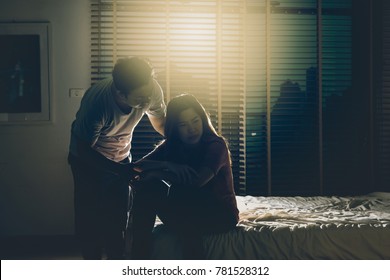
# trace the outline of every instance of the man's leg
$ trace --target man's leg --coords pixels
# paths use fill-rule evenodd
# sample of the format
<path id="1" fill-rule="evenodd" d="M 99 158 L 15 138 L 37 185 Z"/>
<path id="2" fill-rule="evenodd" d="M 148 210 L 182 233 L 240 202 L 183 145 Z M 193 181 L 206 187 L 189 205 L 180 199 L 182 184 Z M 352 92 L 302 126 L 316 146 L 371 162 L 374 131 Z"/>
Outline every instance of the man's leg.
<path id="1" fill-rule="evenodd" d="M 101 189 L 95 183 L 94 176 L 90 169 L 86 168 L 79 162 L 75 162 L 71 165 L 74 181 L 74 200 L 75 222 L 75 233 L 80 245 L 82 255 L 84 259 L 101 259 L 102 250 L 101 252 L 102 233 L 100 229 L 100 215 L 99 198 Z"/>
<path id="2" fill-rule="evenodd" d="M 125 259 L 125 236 L 129 219 L 129 213 L 131 205 L 131 189 L 128 184 L 128 182 L 119 177 L 114 179 L 113 182 L 105 186 L 105 190 L 103 198 L 104 212 L 103 219 L 104 223 L 105 245 L 108 260 L 109 259 Z"/>

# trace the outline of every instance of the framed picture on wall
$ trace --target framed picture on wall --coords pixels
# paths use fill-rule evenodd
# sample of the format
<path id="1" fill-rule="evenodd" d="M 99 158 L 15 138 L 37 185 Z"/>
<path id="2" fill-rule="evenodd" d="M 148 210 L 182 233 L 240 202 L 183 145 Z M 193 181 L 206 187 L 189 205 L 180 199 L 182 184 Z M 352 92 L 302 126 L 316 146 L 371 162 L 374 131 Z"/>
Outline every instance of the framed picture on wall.
<path id="1" fill-rule="evenodd" d="M 50 122 L 52 119 L 51 104 L 50 57 L 50 23 L 0 23 L 0 124 L 23 123 Z"/>

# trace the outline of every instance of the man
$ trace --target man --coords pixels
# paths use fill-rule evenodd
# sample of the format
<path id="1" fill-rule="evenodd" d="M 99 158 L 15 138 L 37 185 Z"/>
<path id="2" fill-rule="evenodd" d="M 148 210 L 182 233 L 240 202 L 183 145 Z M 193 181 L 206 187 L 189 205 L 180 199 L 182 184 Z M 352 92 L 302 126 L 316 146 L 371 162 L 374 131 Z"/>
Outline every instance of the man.
<path id="1" fill-rule="evenodd" d="M 154 129 L 163 135 L 164 127 L 166 106 L 164 102 L 162 89 L 154 77 L 154 69 L 147 60 L 137 57 L 119 59 L 112 70 L 112 76 L 95 84 L 87 90 L 82 100 L 71 129 L 71 138 L 69 154 L 69 160 L 74 178 L 75 226 L 76 235 L 81 243 L 81 250 L 84 259 L 101 259 L 104 246 L 108 259 L 124 259 L 125 237 L 129 216 L 131 190 L 129 183 L 133 175 L 133 170 L 131 162 L 131 141 L 134 128 L 146 113 Z"/>

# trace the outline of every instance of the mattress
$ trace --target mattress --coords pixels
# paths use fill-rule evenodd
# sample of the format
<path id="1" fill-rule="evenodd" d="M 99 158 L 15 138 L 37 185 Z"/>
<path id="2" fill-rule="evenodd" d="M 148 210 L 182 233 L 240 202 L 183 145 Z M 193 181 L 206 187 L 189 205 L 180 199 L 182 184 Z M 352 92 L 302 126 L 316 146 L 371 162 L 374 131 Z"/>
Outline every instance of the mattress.
<path id="1" fill-rule="evenodd" d="M 376 192 L 361 196 L 356 196 L 270 197 L 237 196 L 238 207 L 240 211 L 240 219 L 236 228 L 227 233 L 204 236 L 204 246 L 208 259 L 370 259 L 390 259 L 390 193 Z M 157 223 L 154 232 L 155 243 L 153 257 L 155 259 L 181 259 L 180 245 L 175 236 L 167 230 L 161 223 Z"/>

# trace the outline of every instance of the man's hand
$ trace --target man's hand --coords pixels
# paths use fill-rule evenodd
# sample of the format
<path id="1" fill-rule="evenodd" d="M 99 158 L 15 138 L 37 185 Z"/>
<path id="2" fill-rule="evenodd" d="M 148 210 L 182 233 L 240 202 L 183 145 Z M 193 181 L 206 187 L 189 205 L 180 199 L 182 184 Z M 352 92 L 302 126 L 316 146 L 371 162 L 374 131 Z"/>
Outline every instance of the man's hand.
<path id="1" fill-rule="evenodd" d="M 187 165 L 173 163 L 173 162 L 160 161 L 148 160 L 143 160 L 134 164 L 134 170 L 140 172 L 141 172 L 141 178 L 143 177 L 142 173 L 145 173 L 145 177 L 154 176 L 152 177 L 160 176 L 160 179 L 166 179 L 174 183 L 190 185 L 197 179 L 198 175 L 196 171 L 192 168 Z"/>
<path id="2" fill-rule="evenodd" d="M 173 163 L 171 162 L 166 162 L 166 170 L 174 175 L 174 181 L 177 183 L 187 185 L 193 185 L 196 180 L 197 180 L 198 176 L 197 172 L 192 168 L 187 165 Z"/>
<path id="3" fill-rule="evenodd" d="M 134 168 L 134 164 L 132 163 L 121 163 L 119 164 L 120 168 L 120 175 L 130 181 L 136 180 L 137 176 L 139 176 L 139 172 L 137 172 Z"/>

